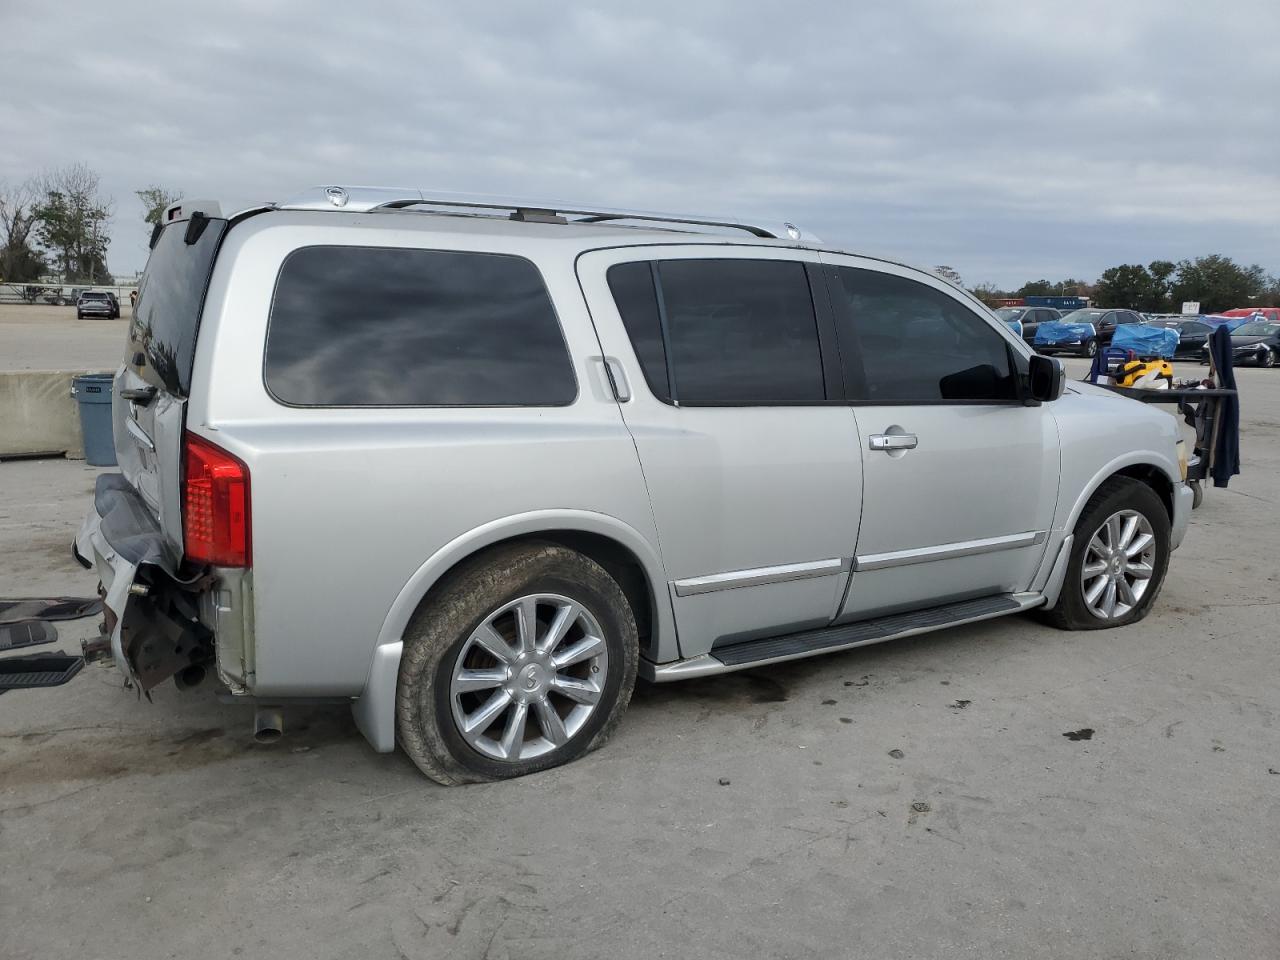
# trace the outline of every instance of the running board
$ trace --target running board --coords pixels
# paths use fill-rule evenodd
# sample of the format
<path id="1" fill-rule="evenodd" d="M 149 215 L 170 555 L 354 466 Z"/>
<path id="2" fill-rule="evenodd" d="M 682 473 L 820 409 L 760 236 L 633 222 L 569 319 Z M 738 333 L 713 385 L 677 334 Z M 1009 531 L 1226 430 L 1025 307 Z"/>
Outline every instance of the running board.
<path id="1" fill-rule="evenodd" d="M 781 636 L 734 643 L 714 648 L 710 653 L 666 664 L 641 663 L 641 675 L 655 683 L 713 675 L 872 644 L 1025 611 L 1043 605 L 1044 597 L 1037 592 L 999 595 L 947 604 L 936 607 Z"/>
<path id="2" fill-rule="evenodd" d="M 84 658 L 58 653 L 0 658 L 0 694 L 11 690 L 50 687 L 62 685 L 74 677 L 84 665 Z"/>

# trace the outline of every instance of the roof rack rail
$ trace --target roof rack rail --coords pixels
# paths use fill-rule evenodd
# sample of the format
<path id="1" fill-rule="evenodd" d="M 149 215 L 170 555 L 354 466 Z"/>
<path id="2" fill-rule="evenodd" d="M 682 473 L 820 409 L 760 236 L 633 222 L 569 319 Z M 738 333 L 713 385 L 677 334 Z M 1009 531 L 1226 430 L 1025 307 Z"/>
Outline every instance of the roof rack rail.
<path id="1" fill-rule="evenodd" d="M 654 223 L 715 227 L 742 230 L 760 238 L 815 242 L 818 238 L 804 233 L 790 222 L 766 225 L 732 218 L 633 210 L 559 201 L 421 190 L 414 188 L 401 188 L 329 185 L 316 187 L 274 206 L 284 210 L 339 210 L 357 212 L 427 206 L 444 208 L 511 211 L 511 219 L 566 223 L 569 216 L 580 218 L 574 222 L 598 222 L 630 220 Z"/>

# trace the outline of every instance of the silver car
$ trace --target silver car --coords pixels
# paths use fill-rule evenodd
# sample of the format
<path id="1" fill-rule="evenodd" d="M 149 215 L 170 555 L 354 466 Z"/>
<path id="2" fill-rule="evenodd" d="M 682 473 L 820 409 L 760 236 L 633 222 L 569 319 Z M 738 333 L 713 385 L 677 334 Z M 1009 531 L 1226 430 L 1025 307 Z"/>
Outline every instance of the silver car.
<path id="1" fill-rule="evenodd" d="M 231 215 L 202 200 L 171 206 L 156 234 L 115 386 L 115 441 L 121 472 L 102 476 L 75 547 L 104 583 L 111 655 L 137 688 L 196 685 L 208 674 L 256 706 L 261 733 L 279 732 L 279 709 L 297 698 L 346 700 L 375 751 L 403 748 L 427 776 L 445 784 L 521 775 L 575 759 L 604 741 L 622 718 L 637 676 L 656 683 L 752 668 L 1030 610 L 1070 630 L 1124 626 L 1147 615 L 1188 523 L 1192 495 L 1174 418 L 1096 387 L 1065 383 L 1060 362 L 1037 355 L 972 297 L 925 271 L 827 248 L 793 226 L 388 189 L 330 187 Z"/>

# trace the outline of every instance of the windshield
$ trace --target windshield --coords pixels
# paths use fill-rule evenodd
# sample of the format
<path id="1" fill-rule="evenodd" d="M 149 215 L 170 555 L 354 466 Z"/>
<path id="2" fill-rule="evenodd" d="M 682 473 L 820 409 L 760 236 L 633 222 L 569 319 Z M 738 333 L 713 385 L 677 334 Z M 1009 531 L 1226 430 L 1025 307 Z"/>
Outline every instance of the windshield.
<path id="1" fill-rule="evenodd" d="M 81 294 L 81 299 L 92 300 L 104 300 L 109 299 L 105 293 L 95 292 L 86 292 Z"/>
<path id="2" fill-rule="evenodd" d="M 137 374 L 152 384 L 176 396 L 185 397 L 189 389 L 198 326 L 206 289 L 220 241 L 228 225 L 226 220 L 210 218 L 191 243 L 187 243 L 188 221 L 174 222 L 163 229 L 151 253 L 138 289 L 138 299 L 130 329 L 126 358 Z M 140 354 L 145 362 L 135 363 Z"/>
<path id="3" fill-rule="evenodd" d="M 1233 336 L 1267 336 L 1275 333 L 1280 330 L 1280 324 L 1267 323 L 1263 322 L 1252 322 L 1240 326 L 1233 331 Z"/>
<path id="4" fill-rule="evenodd" d="M 998 308 L 995 312 L 999 318 L 1007 322 L 1018 321 L 1025 314 L 1026 308 L 1006 308 Z"/>
<path id="5" fill-rule="evenodd" d="M 1159 327 L 1172 328 L 1176 328 L 1180 327 L 1180 321 L 1172 320 L 1153 320 L 1148 321 L 1148 325 Z"/>

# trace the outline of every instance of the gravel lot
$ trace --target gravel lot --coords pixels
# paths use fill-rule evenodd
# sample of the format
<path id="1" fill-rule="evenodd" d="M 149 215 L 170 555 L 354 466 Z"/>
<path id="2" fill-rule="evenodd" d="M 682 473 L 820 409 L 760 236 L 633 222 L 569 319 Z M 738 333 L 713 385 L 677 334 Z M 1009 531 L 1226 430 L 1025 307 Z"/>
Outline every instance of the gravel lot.
<path id="1" fill-rule="evenodd" d="M 121 320 L 94 319 L 76 320 L 75 306 L 59 307 L 51 305 L 0 304 L 0 372 L 31 370 L 112 370 L 117 366 L 123 353 L 127 325 L 132 313 L 127 298 L 121 305 Z"/>
<path id="2" fill-rule="evenodd" d="M 423 779 L 403 756 L 372 754 L 342 707 L 297 708 L 286 715 L 286 737 L 269 748 L 251 742 L 249 709 L 164 686 L 150 705 L 122 688 L 115 670 L 96 664 L 63 689 L 0 696 L 0 955 L 8 958 L 337 957 L 981 957 L 1275 958 L 1280 955 L 1280 660 L 1275 619 L 1280 597 L 1275 560 L 1280 523 L 1280 370 L 1242 370 L 1244 474 L 1226 490 L 1209 490 L 1151 617 L 1123 631 L 1066 634 L 1022 616 L 714 680 L 639 689 L 616 739 L 580 763 L 518 781 L 445 790 Z M 92 593 L 95 583 L 66 552 L 97 471 L 77 462 L 0 463 L 0 597 Z M 87 620 L 61 629 L 65 650 L 94 627 Z M 1088 741 L 1063 736 L 1084 727 L 1095 731 Z"/>

